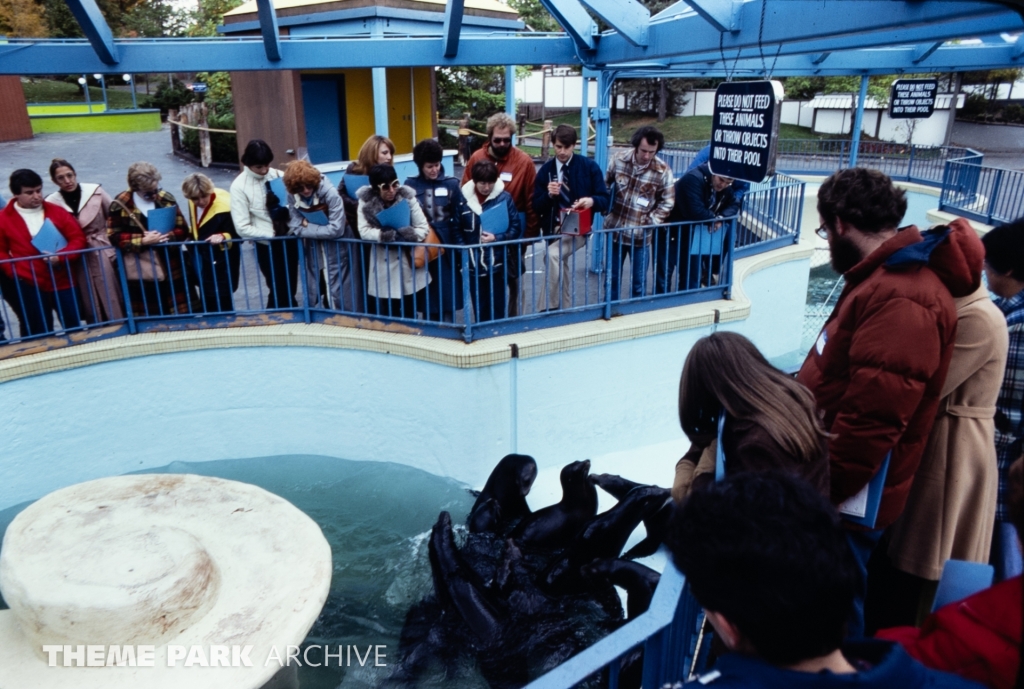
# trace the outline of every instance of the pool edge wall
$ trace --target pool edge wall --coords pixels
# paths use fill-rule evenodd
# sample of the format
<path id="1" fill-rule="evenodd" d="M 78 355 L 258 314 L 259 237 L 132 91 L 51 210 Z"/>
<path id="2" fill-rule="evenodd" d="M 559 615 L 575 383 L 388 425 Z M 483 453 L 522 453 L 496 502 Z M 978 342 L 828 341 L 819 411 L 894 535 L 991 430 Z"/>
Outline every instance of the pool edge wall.
<path id="1" fill-rule="evenodd" d="M 692 343 L 716 328 L 738 332 L 751 338 L 769 358 L 799 349 L 811 249 L 804 243 L 736 261 L 734 298 L 463 344 L 455 341 L 322 325 L 292 325 L 130 336 L 0 361 L 0 415 L 3 419 L 0 468 L 0 511 L 73 483 L 186 461 L 194 462 L 276 455 L 313 454 L 372 461 L 395 461 L 480 487 L 498 458 L 513 450 L 535 456 L 541 469 L 579 459 L 679 439 L 676 406 L 679 373 Z M 518 345 L 520 358 L 511 359 L 511 343 Z"/>

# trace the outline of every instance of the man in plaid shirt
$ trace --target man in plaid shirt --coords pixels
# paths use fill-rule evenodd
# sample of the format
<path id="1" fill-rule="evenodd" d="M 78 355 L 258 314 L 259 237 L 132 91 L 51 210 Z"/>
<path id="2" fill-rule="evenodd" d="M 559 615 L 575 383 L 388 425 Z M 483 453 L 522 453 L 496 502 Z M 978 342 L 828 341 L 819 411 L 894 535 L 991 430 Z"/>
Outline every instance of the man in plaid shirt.
<path id="1" fill-rule="evenodd" d="M 674 180 L 670 167 L 655 156 L 664 145 L 664 135 L 653 126 L 644 126 L 637 130 L 631 141 L 632 149 L 613 157 L 606 174 L 606 182 L 612 191 L 612 206 L 604 222 L 604 228 L 631 228 L 613 234 L 612 255 L 608 259 L 611 272 L 611 297 L 617 301 L 620 297 L 619 282 L 623 263 L 627 255 L 631 256 L 631 297 L 642 297 L 646 292 L 647 269 L 652 233 L 651 226 L 665 223 L 674 205 Z"/>
<path id="2" fill-rule="evenodd" d="M 998 499 L 991 560 L 996 567 L 997 581 L 1020 574 L 1022 569 L 1021 555 L 1013 525 L 1008 519 L 1006 503 L 1007 491 L 1007 472 L 1011 464 L 1021 455 L 1024 442 L 1024 218 L 1013 223 L 995 228 L 982 238 L 986 250 L 985 273 L 990 291 L 999 297 L 995 302 L 1005 315 L 1009 333 L 1009 351 L 1002 385 L 996 405 L 995 438 L 999 476 Z"/>

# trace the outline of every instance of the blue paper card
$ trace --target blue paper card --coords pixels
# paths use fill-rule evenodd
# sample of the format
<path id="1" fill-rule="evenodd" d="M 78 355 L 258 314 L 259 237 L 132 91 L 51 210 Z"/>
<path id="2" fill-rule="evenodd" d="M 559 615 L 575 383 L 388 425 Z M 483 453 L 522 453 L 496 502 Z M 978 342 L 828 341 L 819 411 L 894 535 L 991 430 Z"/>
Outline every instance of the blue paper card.
<path id="1" fill-rule="evenodd" d="M 327 214 L 320 210 L 312 211 L 308 210 L 298 209 L 302 216 L 311 224 L 325 226 L 329 224 L 329 220 Z"/>
<path id="2" fill-rule="evenodd" d="M 283 177 L 279 177 L 270 181 L 270 189 L 278 198 L 282 206 L 287 204 L 288 193 L 283 181 Z"/>
<path id="3" fill-rule="evenodd" d="M 483 230 L 495 234 L 501 234 L 507 231 L 509 227 L 509 219 L 507 207 L 503 202 L 485 210 L 480 216 L 480 225 Z"/>
<path id="4" fill-rule="evenodd" d="M 886 456 L 880 468 L 864 488 L 856 494 L 839 505 L 838 510 L 842 518 L 852 523 L 873 529 L 875 526 L 886 479 L 890 463 L 891 455 L 891 450 Z"/>
<path id="5" fill-rule="evenodd" d="M 343 178 L 347 195 L 351 198 L 355 198 L 356 193 L 358 189 L 364 186 L 369 186 L 369 177 L 366 175 L 346 174 Z"/>
<path id="6" fill-rule="evenodd" d="M 66 247 L 68 243 L 66 239 L 49 219 L 45 219 L 41 228 L 37 234 L 32 238 L 31 242 L 36 249 L 43 253 L 55 253 Z"/>
<path id="7" fill-rule="evenodd" d="M 711 225 L 697 225 L 692 227 L 691 234 L 689 252 L 690 255 L 706 255 L 716 256 L 721 255 L 723 247 L 723 240 L 726 233 L 724 224 L 723 222 L 721 228 L 711 233 Z"/>
<path id="8" fill-rule="evenodd" d="M 383 228 L 392 229 L 399 229 L 410 226 L 411 222 L 411 211 L 406 199 L 401 199 L 388 208 L 378 213 L 377 218 Z"/>
<path id="9" fill-rule="evenodd" d="M 170 207 L 156 208 L 149 211 L 146 216 L 148 230 L 163 233 L 167 233 L 174 229 L 176 223 L 177 211 L 177 206 L 168 206 Z"/>

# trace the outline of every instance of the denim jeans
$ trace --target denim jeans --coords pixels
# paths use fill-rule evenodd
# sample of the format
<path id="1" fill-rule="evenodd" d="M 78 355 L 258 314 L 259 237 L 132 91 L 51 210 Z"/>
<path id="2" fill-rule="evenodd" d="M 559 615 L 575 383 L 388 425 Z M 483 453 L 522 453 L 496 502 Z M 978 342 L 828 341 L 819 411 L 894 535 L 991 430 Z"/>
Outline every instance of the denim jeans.
<path id="1" fill-rule="evenodd" d="M 51 334 L 54 330 L 53 311 L 57 311 L 60 322 L 65 329 L 80 327 L 80 320 L 77 296 L 73 288 L 50 292 L 39 289 L 32 283 L 18 278 L 15 291 L 18 302 L 20 320 L 24 327 L 23 336 Z"/>
<path id="2" fill-rule="evenodd" d="M 1018 575 L 1022 573 L 1022 556 L 1015 527 L 1010 522 L 996 520 L 994 530 L 990 561 L 995 568 L 995 581 L 999 582 Z"/>
<path id="3" fill-rule="evenodd" d="M 647 268 L 649 260 L 650 244 L 636 245 L 613 241 L 611 245 L 611 256 L 608 261 L 611 274 L 611 290 L 612 300 L 620 300 L 620 279 L 623 263 L 627 255 L 631 257 L 631 297 L 641 297 L 646 295 Z"/>

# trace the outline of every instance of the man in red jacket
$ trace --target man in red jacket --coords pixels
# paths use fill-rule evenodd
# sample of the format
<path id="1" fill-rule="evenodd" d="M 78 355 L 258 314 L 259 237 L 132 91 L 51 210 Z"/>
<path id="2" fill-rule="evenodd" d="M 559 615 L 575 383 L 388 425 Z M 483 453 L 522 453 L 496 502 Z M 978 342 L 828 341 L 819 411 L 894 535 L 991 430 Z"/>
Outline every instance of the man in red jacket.
<path id="1" fill-rule="evenodd" d="M 65 210 L 43 200 L 41 177 L 32 170 L 20 169 L 13 172 L 10 178 L 11 201 L 0 211 L 0 259 L 5 278 L 4 295 L 19 319 L 22 336 L 41 335 L 53 332 L 53 310 L 57 311 L 61 323 L 65 330 L 78 327 L 80 323 L 77 300 L 69 262 L 77 258 L 76 253 L 86 248 L 85 238 L 75 218 Z M 39 250 L 32 241 L 44 237 L 53 228 L 62 236 L 67 245 L 56 251 Z M 7 259 L 38 257 L 34 260 L 11 261 Z"/>
<path id="2" fill-rule="evenodd" d="M 859 497 L 890 457 L 876 520 L 867 527 L 848 524 L 847 537 L 866 576 L 866 564 L 883 530 L 901 514 L 929 434 L 953 350 L 957 316 L 953 298 L 970 294 L 979 284 L 964 255 L 983 256 L 983 246 L 962 220 L 923 236 L 914 226 L 897 229 L 906 211 L 905 193 L 881 172 L 860 168 L 842 170 L 829 177 L 818 191 L 819 234 L 828 240 L 833 268 L 844 276 L 846 284 L 834 310 L 799 372 L 798 380 L 812 390 L 830 437 L 831 502 L 845 512 L 852 498 Z M 863 635 L 863 590 L 857 600 L 850 624 L 850 636 Z"/>
<path id="3" fill-rule="evenodd" d="M 498 113 L 488 118 L 486 126 L 487 142 L 470 157 L 465 166 L 462 178 L 462 186 L 470 181 L 472 168 L 480 160 L 491 160 L 496 166 L 505 191 L 510 194 L 519 213 L 525 215 L 525 231 L 523 237 L 539 237 L 539 221 L 531 202 L 536 176 L 536 166 L 530 156 L 514 146 L 512 142 L 515 131 L 515 122 L 507 113 Z M 505 246 L 508 258 L 506 271 L 509 293 L 507 316 L 519 316 L 519 278 L 521 274 L 521 255 L 524 244 Z"/>

